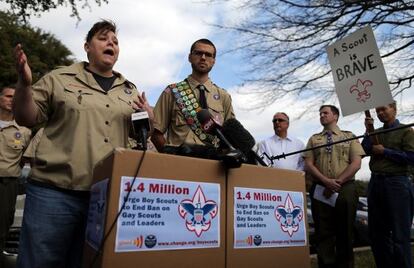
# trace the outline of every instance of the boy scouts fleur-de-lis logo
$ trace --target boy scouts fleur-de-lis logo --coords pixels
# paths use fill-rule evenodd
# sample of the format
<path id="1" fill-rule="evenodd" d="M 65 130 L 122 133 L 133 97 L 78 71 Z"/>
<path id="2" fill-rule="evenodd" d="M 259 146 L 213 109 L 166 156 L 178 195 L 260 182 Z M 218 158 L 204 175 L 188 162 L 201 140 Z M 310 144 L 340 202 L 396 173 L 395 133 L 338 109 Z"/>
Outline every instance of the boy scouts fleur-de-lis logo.
<path id="1" fill-rule="evenodd" d="M 281 230 L 284 232 L 288 233 L 291 238 L 293 234 L 293 233 L 298 231 L 299 227 L 299 222 L 303 219 L 303 215 L 302 210 L 299 206 L 295 206 L 293 203 L 291 198 L 289 194 L 288 194 L 284 205 L 280 205 L 276 208 L 275 213 L 276 219 L 280 222 Z"/>
<path id="2" fill-rule="evenodd" d="M 186 228 L 190 231 L 195 233 L 199 238 L 201 236 L 202 232 L 207 231 L 211 227 L 211 223 L 212 219 L 216 217 L 218 211 L 218 207 L 215 201 L 211 200 L 207 200 L 200 186 L 199 185 L 192 199 L 188 199 L 182 200 L 179 206 L 179 215 L 185 220 Z"/>
<path id="3" fill-rule="evenodd" d="M 358 79 L 356 84 L 351 86 L 350 91 L 351 95 L 352 94 L 355 92 L 357 92 L 357 96 L 356 100 L 359 102 L 363 102 L 365 103 L 371 96 L 372 95 L 368 92 L 367 88 L 372 86 L 373 84 L 371 80 L 367 80 L 363 81 L 359 79 Z"/>

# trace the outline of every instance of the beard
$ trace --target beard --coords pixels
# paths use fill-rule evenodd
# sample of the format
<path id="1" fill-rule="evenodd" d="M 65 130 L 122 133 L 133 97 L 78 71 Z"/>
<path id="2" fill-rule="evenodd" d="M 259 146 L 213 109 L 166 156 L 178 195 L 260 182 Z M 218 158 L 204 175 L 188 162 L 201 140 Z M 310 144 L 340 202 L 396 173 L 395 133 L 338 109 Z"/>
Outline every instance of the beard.
<path id="1" fill-rule="evenodd" d="M 192 63 L 191 66 L 192 66 L 192 70 L 197 73 L 202 74 L 208 74 L 211 70 L 213 66 L 207 67 L 204 68 L 199 66 L 196 64 Z"/>

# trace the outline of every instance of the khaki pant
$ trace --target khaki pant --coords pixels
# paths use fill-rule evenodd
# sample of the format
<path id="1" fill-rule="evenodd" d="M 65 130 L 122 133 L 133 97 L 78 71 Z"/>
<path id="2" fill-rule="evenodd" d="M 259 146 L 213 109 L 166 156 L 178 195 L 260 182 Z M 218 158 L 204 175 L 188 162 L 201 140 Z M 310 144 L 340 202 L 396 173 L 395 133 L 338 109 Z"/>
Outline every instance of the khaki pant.
<path id="1" fill-rule="evenodd" d="M 315 234 L 317 245 L 317 250 L 319 267 L 342 267 L 346 268 L 353 267 L 353 232 L 358 199 L 354 181 L 350 181 L 342 186 L 334 208 L 313 198 L 314 185 L 311 190 L 311 203 L 312 215 L 315 225 Z"/>

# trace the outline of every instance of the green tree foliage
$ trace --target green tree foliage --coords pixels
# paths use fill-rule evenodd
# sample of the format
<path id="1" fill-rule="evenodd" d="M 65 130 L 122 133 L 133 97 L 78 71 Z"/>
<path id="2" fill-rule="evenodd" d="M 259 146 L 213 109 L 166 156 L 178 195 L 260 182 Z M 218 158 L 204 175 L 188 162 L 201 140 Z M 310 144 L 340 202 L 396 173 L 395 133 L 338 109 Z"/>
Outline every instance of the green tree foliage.
<path id="1" fill-rule="evenodd" d="M 17 75 L 15 68 L 15 64 L 13 50 L 17 43 L 21 43 L 25 51 L 28 56 L 33 75 L 33 82 L 37 81 L 40 77 L 58 66 L 73 64 L 72 52 L 51 34 L 43 31 L 37 28 L 33 28 L 20 22 L 17 16 L 0 11 L 0 83 L 2 86 L 9 85 L 16 83 Z"/>
<path id="2" fill-rule="evenodd" d="M 72 10 L 71 16 L 75 17 L 80 21 L 80 17 L 78 11 L 78 6 L 81 2 L 81 8 L 89 7 L 89 0 L 0 0 L 0 2 L 4 2 L 8 4 L 13 12 L 25 21 L 32 15 L 38 15 L 38 16 L 42 13 L 51 9 L 54 9 L 60 6 L 70 6 Z M 108 3 L 108 0 L 94 0 L 99 6 L 103 3 Z"/>

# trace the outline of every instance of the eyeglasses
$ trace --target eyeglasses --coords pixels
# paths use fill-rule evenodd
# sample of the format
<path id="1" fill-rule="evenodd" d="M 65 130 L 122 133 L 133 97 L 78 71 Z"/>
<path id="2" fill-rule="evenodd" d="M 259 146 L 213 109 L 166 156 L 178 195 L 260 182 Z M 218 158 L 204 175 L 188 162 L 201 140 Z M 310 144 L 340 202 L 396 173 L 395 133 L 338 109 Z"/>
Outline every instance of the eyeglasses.
<path id="1" fill-rule="evenodd" d="M 201 57 L 202 57 L 204 54 L 206 58 L 214 58 L 214 54 L 210 53 L 210 52 L 195 50 L 194 50 L 190 53 L 196 56 Z"/>
<path id="2" fill-rule="evenodd" d="M 273 123 L 280 122 L 286 122 L 289 120 L 278 118 L 276 118 L 272 120 Z"/>

